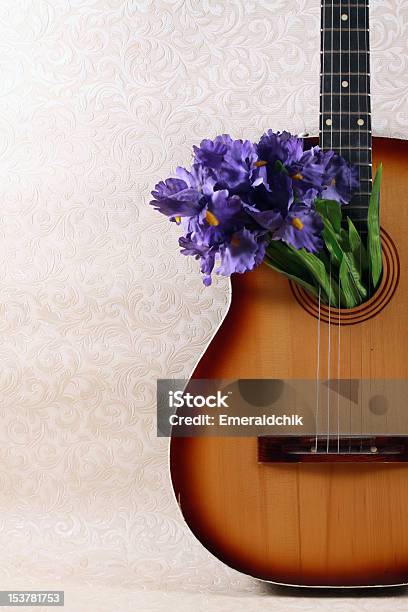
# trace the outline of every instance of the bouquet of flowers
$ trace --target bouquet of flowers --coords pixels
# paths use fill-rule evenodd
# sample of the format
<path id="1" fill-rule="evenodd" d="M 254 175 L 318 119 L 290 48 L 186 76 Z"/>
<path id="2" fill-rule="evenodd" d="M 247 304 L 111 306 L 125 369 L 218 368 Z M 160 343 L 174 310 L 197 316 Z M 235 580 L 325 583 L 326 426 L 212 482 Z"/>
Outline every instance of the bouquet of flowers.
<path id="1" fill-rule="evenodd" d="M 377 286 L 381 276 L 381 247 L 378 215 L 381 166 L 374 182 L 369 208 L 367 240 L 363 240 L 352 221 L 345 212 L 354 191 L 359 188 L 358 169 L 331 150 L 325 152 L 317 146 L 305 150 L 303 139 L 287 133 L 268 130 L 256 144 L 246 140 L 234 140 L 228 135 L 220 135 L 213 140 L 205 139 L 195 148 L 191 169 L 177 167 L 174 177 L 158 183 L 152 193 L 154 199 L 149 203 L 179 226 L 182 232 L 179 242 L 182 254 L 191 255 L 200 261 L 204 284 L 211 284 L 211 272 L 228 276 L 234 273 L 244 273 L 264 262 L 327 303 L 349 309 L 368 299 L 371 289 Z"/>

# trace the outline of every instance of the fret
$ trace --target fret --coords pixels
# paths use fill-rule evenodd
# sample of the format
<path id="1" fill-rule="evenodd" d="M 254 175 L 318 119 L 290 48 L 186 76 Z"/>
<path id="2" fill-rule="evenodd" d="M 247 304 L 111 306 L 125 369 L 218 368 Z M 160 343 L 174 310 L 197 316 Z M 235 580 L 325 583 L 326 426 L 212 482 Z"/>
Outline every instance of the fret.
<path id="1" fill-rule="evenodd" d="M 370 194 L 361 194 L 357 191 L 352 197 L 350 204 L 349 203 L 350 208 L 356 209 L 356 210 L 364 208 L 369 204 Z"/>
<path id="2" fill-rule="evenodd" d="M 328 51 L 325 52 L 321 51 L 321 73 L 332 73 L 336 72 L 344 74 L 347 73 L 358 72 L 369 73 L 369 52 L 362 52 L 358 53 L 353 51 L 344 53 L 332 53 Z"/>
<path id="3" fill-rule="evenodd" d="M 340 93 L 344 95 L 355 93 L 369 93 L 370 89 L 370 79 L 366 76 L 361 76 L 349 75 L 346 73 L 342 73 L 341 75 L 325 74 L 321 78 L 322 93 Z"/>
<path id="4" fill-rule="evenodd" d="M 359 207 L 351 207 L 347 209 L 346 215 L 352 219 L 354 224 L 358 229 L 357 223 L 361 223 L 367 220 L 368 208 L 368 203 L 367 206 Z M 344 223 L 344 227 L 347 229 L 346 223 Z"/>
<path id="5" fill-rule="evenodd" d="M 360 60 L 364 55 L 369 55 L 370 52 L 366 48 L 360 49 L 355 48 L 345 49 L 338 49 L 329 47 L 321 51 L 321 54 L 331 56 L 333 55 L 334 57 L 338 55 L 341 59 L 347 56 L 351 53 L 355 53 Z"/>
<path id="6" fill-rule="evenodd" d="M 358 222 L 362 223 L 367 221 L 367 215 L 368 207 L 369 203 L 368 202 L 366 206 L 358 207 L 354 207 L 350 204 L 351 205 L 347 205 L 347 209 L 348 215 L 351 218 L 356 226 Z"/>
<path id="7" fill-rule="evenodd" d="M 358 116 L 359 114 L 358 112 L 354 112 L 340 111 L 342 112 L 333 113 L 333 115 L 347 115 L 351 117 Z M 369 117 L 371 116 L 371 112 L 367 112 L 369 113 L 365 113 L 365 116 Z M 330 95 L 329 93 L 328 95 Z"/>
<path id="8" fill-rule="evenodd" d="M 371 165 L 366 165 L 360 164 L 359 167 L 359 172 L 360 182 L 363 181 L 371 181 L 372 179 L 372 169 Z"/>
<path id="9" fill-rule="evenodd" d="M 349 54 L 349 52 L 354 52 L 358 54 L 365 53 L 369 54 L 369 51 L 365 49 L 338 49 L 329 47 L 329 48 L 322 50 L 321 53 L 332 54 Z"/>
<path id="10" fill-rule="evenodd" d="M 368 195 L 360 195 L 357 191 L 352 197 L 351 201 L 348 206 L 349 209 L 354 211 L 362 210 L 366 210 L 369 205 L 370 196 Z"/>
<path id="11" fill-rule="evenodd" d="M 355 204 L 349 203 L 351 204 L 347 205 L 347 210 L 351 210 L 349 209 L 355 210 L 359 210 L 366 209 L 366 204 Z M 354 197 L 356 197 L 355 195 Z"/>
<path id="12" fill-rule="evenodd" d="M 352 164 L 358 165 L 371 163 L 372 154 L 370 149 L 350 149 L 346 147 L 336 147 L 336 151 L 341 155 L 347 159 Z"/>
<path id="13" fill-rule="evenodd" d="M 370 194 L 361 194 L 358 190 L 357 192 L 353 194 L 350 204 L 349 203 L 350 208 L 357 209 L 366 207 L 369 202 L 370 196 Z"/>
<path id="14" fill-rule="evenodd" d="M 320 4 L 321 8 L 339 8 L 337 7 L 344 8 L 348 7 L 355 8 L 364 8 L 364 7 L 368 8 L 368 3 L 359 4 L 357 3 L 349 2 L 345 0 L 345 4 L 328 2 L 330 3 L 326 4 Z"/>
<path id="15" fill-rule="evenodd" d="M 368 28 L 348 27 L 344 26 L 343 28 L 330 27 L 326 27 L 323 29 L 325 30 L 321 29 L 322 33 L 323 31 L 327 32 L 343 32 L 346 28 L 348 32 L 368 32 L 369 30 Z"/>
<path id="16" fill-rule="evenodd" d="M 362 151 L 371 148 L 371 134 L 367 132 L 357 132 L 339 131 L 335 132 L 330 130 L 330 127 L 325 129 L 321 130 L 320 134 L 322 142 L 324 148 L 345 149 L 352 151 Z"/>
<path id="17" fill-rule="evenodd" d="M 366 114 L 370 112 L 370 103 L 368 95 L 345 95 L 335 94 L 333 95 L 326 93 L 321 95 L 321 105 L 320 109 L 322 114 L 330 114 L 345 111 L 361 114 Z"/>
<path id="18" fill-rule="evenodd" d="M 360 76 L 369 77 L 370 75 L 369 73 L 357 72 L 337 72 L 331 72 L 329 71 L 324 74 L 320 72 L 320 77 L 331 74 L 331 75 L 336 76 L 342 76 L 340 75 L 347 76 Z"/>
<path id="19" fill-rule="evenodd" d="M 366 0 L 353 0 L 353 2 L 349 2 L 348 0 L 341 0 L 335 3 L 334 3 L 330 0 L 322 0 L 321 5 L 322 8 L 329 8 L 333 6 L 338 6 L 342 8 L 347 8 L 348 6 L 359 7 L 363 7 L 367 8 L 368 6 L 368 1 Z"/>
<path id="20" fill-rule="evenodd" d="M 338 115 L 342 116 L 347 115 L 347 116 L 352 118 L 354 117 L 358 117 L 361 115 L 357 112 L 351 113 L 342 110 L 341 113 L 331 113 L 335 116 Z M 363 115 L 361 116 L 367 117 L 371 117 L 371 113 L 363 113 Z"/>
<path id="21" fill-rule="evenodd" d="M 359 50 L 362 51 L 368 49 L 368 39 L 369 35 L 368 30 L 323 30 L 321 33 L 321 46 L 323 52 L 347 53 L 352 50 L 355 51 Z"/>
<path id="22" fill-rule="evenodd" d="M 366 151 L 370 149 L 370 147 L 368 146 L 353 146 L 344 144 L 340 144 L 336 147 L 341 151 L 342 149 L 346 149 L 350 151 L 355 151 L 359 152 L 362 151 Z"/>
<path id="23" fill-rule="evenodd" d="M 335 131 L 347 131 L 351 132 L 355 131 L 359 132 L 364 131 L 371 133 L 371 118 L 370 114 L 364 113 L 356 113 L 352 114 L 346 113 L 332 113 L 328 112 L 324 114 L 320 114 L 320 129 Z"/>
<path id="24" fill-rule="evenodd" d="M 343 30 L 352 29 L 367 28 L 368 20 L 368 7 L 352 5 L 340 7 L 339 5 L 328 5 L 322 9 L 322 27 L 327 28 L 338 27 Z M 347 15 L 347 19 L 343 20 L 341 15 Z"/>
<path id="25" fill-rule="evenodd" d="M 371 134 L 371 132 L 372 131 L 361 128 L 362 129 L 346 129 L 348 128 L 340 129 L 334 129 L 330 126 L 325 125 L 319 130 L 321 131 L 333 133 L 343 134 L 347 133 L 352 134 L 360 134 L 364 133 L 367 134 Z"/>

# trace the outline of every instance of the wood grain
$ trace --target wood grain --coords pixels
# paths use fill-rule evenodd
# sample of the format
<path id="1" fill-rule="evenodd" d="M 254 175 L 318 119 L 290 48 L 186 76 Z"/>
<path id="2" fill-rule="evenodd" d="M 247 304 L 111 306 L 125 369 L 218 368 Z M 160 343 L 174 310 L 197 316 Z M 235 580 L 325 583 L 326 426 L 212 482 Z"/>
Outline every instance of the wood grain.
<path id="1" fill-rule="evenodd" d="M 257 440 L 253 438 L 180 438 L 171 440 L 171 470 L 174 489 L 184 516 L 191 529 L 207 548 L 225 562 L 242 571 L 260 578 L 282 583 L 325 586 L 386 585 L 408 582 L 408 467 L 403 464 L 322 464 L 274 465 L 257 463 Z M 232 277 L 233 293 L 232 304 L 225 321 L 195 370 L 194 378 L 258 378 L 307 379 L 316 377 L 317 334 L 315 318 L 306 312 L 295 299 L 287 281 L 264 265 L 249 274 Z M 397 247 L 401 265 L 401 275 L 397 289 L 389 304 L 374 317 L 357 324 L 343 327 L 341 333 L 341 378 L 408 378 L 407 345 L 408 276 L 405 272 L 408 264 L 408 207 L 405 203 L 408 186 L 406 171 L 408 160 L 408 144 L 403 141 L 374 139 L 374 165 L 381 160 L 384 166 L 381 206 L 382 224 Z M 321 377 L 325 379 L 337 371 L 337 354 L 334 350 L 329 372 L 327 353 L 328 325 L 324 323 L 321 334 Z M 336 343 L 337 328 L 332 325 L 332 343 Z"/>

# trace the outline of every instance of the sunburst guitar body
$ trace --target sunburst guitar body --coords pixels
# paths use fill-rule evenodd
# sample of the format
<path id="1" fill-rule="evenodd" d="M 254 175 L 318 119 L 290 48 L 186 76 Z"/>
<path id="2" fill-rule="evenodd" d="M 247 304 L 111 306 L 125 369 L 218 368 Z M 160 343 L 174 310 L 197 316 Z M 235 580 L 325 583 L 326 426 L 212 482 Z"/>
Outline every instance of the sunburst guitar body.
<path id="1" fill-rule="evenodd" d="M 367 586 L 408 583 L 408 462 L 344 462 L 328 461 L 279 464 L 258 462 L 257 438 L 193 437 L 171 439 L 171 472 L 174 490 L 184 518 L 195 535 L 213 554 L 232 567 L 252 576 L 278 583 L 311 586 Z M 313 379 L 316 375 L 317 336 L 316 319 L 297 298 L 287 280 L 263 265 L 249 274 L 233 277 L 231 305 L 225 319 L 194 372 L 194 377 L 202 379 Z M 382 193 L 382 225 L 393 247 L 381 288 L 362 312 L 348 312 L 357 322 L 341 325 L 341 372 L 351 379 L 408 379 L 408 276 L 404 271 L 408 269 L 408 207 L 404 203 L 408 189 L 408 142 L 374 138 L 374 160 L 381 159 L 384 165 Z M 328 321 L 321 327 L 320 352 L 323 376 L 328 376 Z M 332 310 L 331 341 L 336 346 L 339 326 Z M 333 350 L 331 370 L 336 371 L 337 352 Z M 391 281 L 385 306 L 381 296 Z"/>
<path id="2" fill-rule="evenodd" d="M 354 207 L 356 220 L 364 207 L 364 197 L 371 186 L 371 163 L 375 168 L 381 160 L 384 169 L 381 193 L 381 219 L 384 269 L 380 287 L 368 302 L 355 309 L 341 311 L 322 309 L 319 340 L 316 333 L 316 305 L 312 299 L 264 264 L 249 274 L 232 276 L 232 299 L 227 315 L 195 369 L 193 379 L 314 379 L 316 375 L 316 354 L 320 356 L 320 378 L 328 378 L 338 369 L 348 380 L 408 380 L 408 239 L 408 142 L 372 137 L 369 97 L 368 7 L 364 1 L 331 3 L 325 0 L 322 7 L 322 76 L 320 118 L 320 143 L 322 147 L 334 148 L 360 166 L 362 179 L 360 197 Z M 408 464 L 403 441 L 400 456 L 389 462 L 386 456 L 370 461 L 353 453 L 349 460 L 338 460 L 329 453 L 319 453 L 318 460 L 290 462 L 259 461 L 259 440 L 255 437 L 172 437 L 170 451 L 171 475 L 175 494 L 183 516 L 193 533 L 211 553 L 233 568 L 260 579 L 288 585 L 338 587 L 398 585 L 408 583 Z M 365 131 L 364 147 L 356 141 L 357 126 Z M 335 347 L 341 332 L 341 350 L 329 352 L 330 345 Z M 386 450 L 388 442 L 386 437 L 381 440 Z"/>

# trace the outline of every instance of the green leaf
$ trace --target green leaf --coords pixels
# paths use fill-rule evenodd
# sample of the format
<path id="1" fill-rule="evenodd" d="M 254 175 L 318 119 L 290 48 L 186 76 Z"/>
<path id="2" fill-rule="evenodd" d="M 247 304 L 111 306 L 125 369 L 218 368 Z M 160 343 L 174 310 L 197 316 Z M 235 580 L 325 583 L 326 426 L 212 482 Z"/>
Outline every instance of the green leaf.
<path id="1" fill-rule="evenodd" d="M 332 200 L 317 199 L 316 202 L 316 208 L 318 212 L 324 220 L 328 220 L 332 226 L 336 234 L 340 234 L 341 229 L 342 213 L 341 207 L 339 202 Z"/>
<path id="2" fill-rule="evenodd" d="M 267 255 L 273 260 L 274 264 L 293 276 L 300 278 L 313 286 L 313 279 L 305 268 L 287 244 L 279 240 L 271 240 L 267 248 Z"/>
<path id="3" fill-rule="evenodd" d="M 327 247 L 333 258 L 334 262 L 341 271 L 343 268 L 342 277 L 339 270 L 340 284 L 340 288 L 352 286 L 352 294 L 358 296 L 352 301 L 360 302 L 367 297 L 367 292 L 362 282 L 360 266 L 355 263 L 353 254 L 343 250 L 338 237 L 330 223 L 327 219 L 324 219 L 324 226 L 323 237 Z M 351 300 L 344 296 L 344 300 L 347 306 Z M 345 278 L 347 270 L 347 281 Z"/>
<path id="4" fill-rule="evenodd" d="M 302 249 L 298 250 L 281 241 L 271 241 L 267 248 L 265 262 L 273 268 L 300 285 L 314 295 L 318 296 L 318 288 L 320 284 L 323 291 L 323 300 L 328 302 L 330 294 L 333 306 L 338 303 L 338 285 L 333 277 L 330 287 L 330 280 L 323 261 L 317 256 Z"/>
<path id="5" fill-rule="evenodd" d="M 313 281 L 308 272 L 299 262 L 286 243 L 279 241 L 271 241 L 268 246 L 266 252 L 265 261 L 269 266 L 282 274 L 289 279 L 297 283 L 312 294 L 317 295 L 316 287 L 313 285 Z"/>
<path id="6" fill-rule="evenodd" d="M 366 270 L 368 266 L 368 262 L 367 253 L 360 236 L 354 224 L 351 219 L 347 216 L 348 228 L 348 239 L 349 249 L 353 255 L 354 261 L 356 265 L 359 269 L 361 273 Z"/>
<path id="7" fill-rule="evenodd" d="M 264 261 L 267 265 L 287 278 L 298 284 L 310 293 L 316 297 L 317 297 L 318 293 L 315 287 L 307 282 L 303 279 L 290 273 L 286 270 L 269 255 L 267 254 L 265 257 Z"/>
<path id="8" fill-rule="evenodd" d="M 339 287 L 334 278 L 330 279 L 323 261 L 318 256 L 303 249 L 297 250 L 293 247 L 289 247 L 294 255 L 298 258 L 299 262 L 302 262 L 314 279 L 317 284 L 321 286 L 328 300 L 334 305 L 338 304 Z"/>
<path id="9" fill-rule="evenodd" d="M 361 272 L 358 265 L 354 261 L 354 257 L 347 253 L 344 253 L 342 264 L 344 263 L 347 267 L 349 274 L 351 280 L 356 290 L 360 296 L 359 303 L 361 303 L 367 296 L 367 291 L 361 279 Z"/>
<path id="10" fill-rule="evenodd" d="M 340 236 L 340 243 L 343 251 L 349 252 L 351 249 L 349 241 L 349 235 L 347 231 L 342 227 L 341 229 Z"/>
<path id="11" fill-rule="evenodd" d="M 380 191 L 382 175 L 382 164 L 380 164 L 377 170 L 370 198 L 368 213 L 368 248 L 372 281 L 374 288 L 376 288 L 380 280 L 382 272 L 382 259 L 379 214 L 379 207 Z"/>
<path id="12" fill-rule="evenodd" d="M 359 294 L 350 275 L 349 269 L 344 258 L 340 266 L 339 274 L 341 293 L 341 295 L 347 308 L 352 308 L 356 306 L 361 303 L 361 299 Z"/>
<path id="13" fill-rule="evenodd" d="M 327 219 L 323 219 L 324 227 L 322 234 L 326 247 L 330 254 L 332 262 L 339 268 L 343 257 L 343 249 L 342 249 L 337 236 L 331 224 Z"/>

